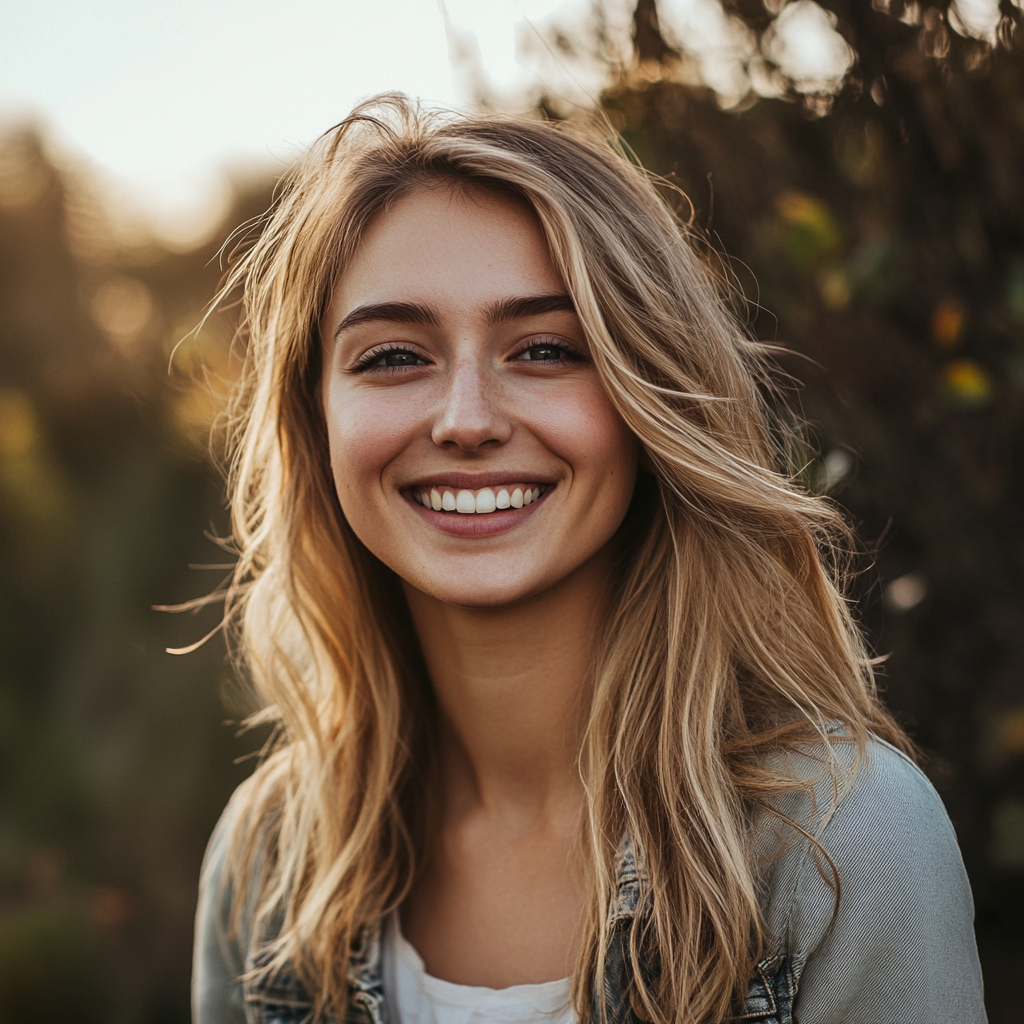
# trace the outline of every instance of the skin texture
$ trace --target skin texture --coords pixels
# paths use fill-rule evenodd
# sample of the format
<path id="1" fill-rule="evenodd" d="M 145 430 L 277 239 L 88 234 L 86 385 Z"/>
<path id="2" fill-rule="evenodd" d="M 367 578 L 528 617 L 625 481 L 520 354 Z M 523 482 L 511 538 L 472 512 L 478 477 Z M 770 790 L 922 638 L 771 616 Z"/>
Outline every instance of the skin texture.
<path id="1" fill-rule="evenodd" d="M 523 205 L 493 193 L 440 186 L 408 194 L 370 226 L 352 263 L 338 280 L 323 323 L 324 367 L 322 391 L 334 476 L 342 510 L 361 541 L 401 577 L 441 711 L 442 821 L 419 881 L 402 908 L 403 929 L 434 975 L 457 983 L 496 987 L 553 980 L 571 972 L 584 897 L 573 849 L 583 802 L 576 760 L 589 677 L 591 641 L 604 604 L 613 537 L 626 512 L 635 482 L 638 446 L 601 387 L 579 321 L 571 308 L 510 309 L 508 300 L 566 295 L 534 213 Z M 459 487 L 544 483 L 542 499 L 518 511 L 465 516 L 424 509 L 411 498 L 410 488 L 449 481 Z M 400 302 L 403 309 L 368 309 Z"/>

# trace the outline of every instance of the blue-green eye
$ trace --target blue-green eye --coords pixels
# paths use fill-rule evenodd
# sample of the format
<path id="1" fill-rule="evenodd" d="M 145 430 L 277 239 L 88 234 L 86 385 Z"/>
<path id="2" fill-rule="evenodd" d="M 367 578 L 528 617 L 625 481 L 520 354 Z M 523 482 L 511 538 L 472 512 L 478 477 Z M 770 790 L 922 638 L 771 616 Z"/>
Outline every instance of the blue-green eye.
<path id="1" fill-rule="evenodd" d="M 568 361 L 580 361 L 583 357 L 567 344 L 560 343 L 553 341 L 538 341 L 521 351 L 515 358 L 520 361 L 543 362 Z"/>
<path id="2" fill-rule="evenodd" d="M 532 361 L 544 361 L 557 360 L 562 358 L 566 355 L 566 351 L 559 346 L 551 345 L 538 345 L 527 349 L 522 355 L 522 358 Z"/>
<path id="3" fill-rule="evenodd" d="M 379 357 L 375 362 L 379 365 L 390 367 L 409 366 L 416 365 L 424 361 L 414 353 L 406 351 L 399 350 L 386 353 Z"/>
<path id="4" fill-rule="evenodd" d="M 396 347 L 383 350 L 378 350 L 367 353 L 353 369 L 353 372 L 360 372 L 411 367 L 426 365 L 426 360 L 415 352 L 401 347 Z"/>

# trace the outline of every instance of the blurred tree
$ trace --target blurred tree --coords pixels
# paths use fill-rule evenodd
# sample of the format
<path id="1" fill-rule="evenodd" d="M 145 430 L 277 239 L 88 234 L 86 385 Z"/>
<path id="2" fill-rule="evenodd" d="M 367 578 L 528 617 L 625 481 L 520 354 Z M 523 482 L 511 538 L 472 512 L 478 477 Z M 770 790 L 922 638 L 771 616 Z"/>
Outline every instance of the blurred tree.
<path id="1" fill-rule="evenodd" d="M 197 375 L 200 345 L 207 373 L 227 372 L 227 326 L 213 320 L 203 337 L 182 342 L 168 378 L 170 350 L 195 326 L 220 277 L 213 244 L 184 255 L 168 252 L 152 241 L 120 242 L 80 179 L 54 167 L 37 132 L 25 128 L 0 139 L 0 770 L 0 1021 L 10 1024 L 74 1020 L 187 1021 L 191 934 L 199 860 L 213 821 L 242 772 L 231 760 L 256 741 L 239 746 L 224 727 L 219 692 L 228 674 L 217 643 L 186 659 L 171 659 L 163 648 L 197 639 L 204 620 L 168 620 L 151 606 L 192 597 L 212 584 L 188 570 L 189 563 L 224 559 L 202 536 L 203 527 L 224 531 L 220 483 L 208 464 L 204 442 L 215 403 Z M 233 224 L 268 205 L 269 187 L 258 186 L 231 212 Z"/>
<path id="2" fill-rule="evenodd" d="M 815 433 L 804 471 L 807 486 L 836 495 L 875 554 L 857 598 L 877 650 L 892 653 L 884 672 L 888 700 L 928 752 L 927 767 L 951 808 L 975 888 L 993 1024 L 1018 1017 L 1014 981 L 1024 961 L 1018 918 L 1024 910 L 1024 486 L 1024 64 L 1017 6 L 1007 0 L 873 0 L 640 0 L 634 3 L 633 57 L 617 66 L 600 102 L 643 162 L 687 192 L 695 231 L 730 255 L 737 280 L 754 301 L 753 330 L 790 348 L 784 367 L 806 384 L 796 395 Z M 223 531 L 221 487 L 205 456 L 205 437 L 218 400 L 204 384 L 230 376 L 229 324 L 213 319 L 198 337 L 190 335 L 220 275 L 213 242 L 183 254 L 114 232 L 77 173 L 54 166 L 37 131 L 26 129 L 0 139 L 0 1024 L 33 1024 L 75 1018 L 130 1022 L 186 1020 L 192 911 L 202 845 L 228 793 L 247 768 L 230 763 L 256 741 L 232 742 L 218 694 L 230 677 L 216 643 L 183 660 L 162 651 L 202 635 L 207 619 L 167 619 L 148 610 L 213 588 L 186 566 L 224 558 L 201 534 Z M 225 228 L 264 211 L 270 200 L 269 183 L 242 188 Z"/>
<path id="3" fill-rule="evenodd" d="M 950 807 L 974 885 L 992 1021 L 1017 1019 L 1014 979 L 1024 965 L 1018 918 L 1024 913 L 1024 189 L 1024 67 L 1019 8 L 1013 3 L 859 0 L 663 0 L 639 0 L 634 19 L 635 60 L 616 69 L 601 104 L 644 164 L 687 193 L 694 230 L 727 253 L 737 282 L 753 301 L 753 329 L 792 350 L 782 365 L 805 385 L 797 394 L 818 450 L 807 454 L 807 486 L 834 494 L 850 512 L 874 557 L 858 595 L 860 612 L 879 652 L 892 652 L 882 674 L 887 700 L 927 752 L 926 766 Z"/>

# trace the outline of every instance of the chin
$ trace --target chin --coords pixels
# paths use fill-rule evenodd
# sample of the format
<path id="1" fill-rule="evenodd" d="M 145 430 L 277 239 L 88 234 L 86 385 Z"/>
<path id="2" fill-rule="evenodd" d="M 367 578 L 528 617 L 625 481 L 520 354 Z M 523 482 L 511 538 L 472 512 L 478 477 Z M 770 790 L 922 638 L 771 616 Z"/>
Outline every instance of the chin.
<path id="1" fill-rule="evenodd" d="M 443 580 L 421 578 L 408 580 L 407 584 L 429 597 L 445 604 L 474 609 L 493 609 L 513 606 L 548 589 L 549 583 L 538 580 L 492 580 L 484 581 L 477 578 L 465 579 L 449 576 Z"/>
<path id="2" fill-rule="evenodd" d="M 536 591 L 523 590 L 510 592 L 507 587 L 471 587 L 445 586 L 437 588 L 419 588 L 430 597 L 445 604 L 472 609 L 493 609 L 512 606 L 533 595 Z"/>

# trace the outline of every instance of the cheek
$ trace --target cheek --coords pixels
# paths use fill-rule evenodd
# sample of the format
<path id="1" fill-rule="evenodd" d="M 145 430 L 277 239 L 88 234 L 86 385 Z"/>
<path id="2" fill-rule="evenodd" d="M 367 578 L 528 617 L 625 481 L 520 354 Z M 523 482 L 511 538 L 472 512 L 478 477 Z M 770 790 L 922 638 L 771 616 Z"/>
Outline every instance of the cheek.
<path id="1" fill-rule="evenodd" d="M 372 506 L 376 495 L 383 495 L 381 478 L 386 468 L 407 446 L 418 424 L 416 409 L 408 402 L 389 401 L 382 395 L 363 395 L 335 387 L 325 394 L 325 411 L 332 469 L 339 498 L 346 516 L 354 527 L 362 509 Z"/>
<path id="2" fill-rule="evenodd" d="M 594 382 L 575 389 L 544 405 L 543 416 L 536 419 L 538 433 L 547 447 L 556 452 L 573 468 L 573 486 L 585 489 L 594 512 L 601 512 L 603 517 L 623 517 L 633 492 L 639 456 L 639 444 L 616 411 L 598 383 Z"/>

